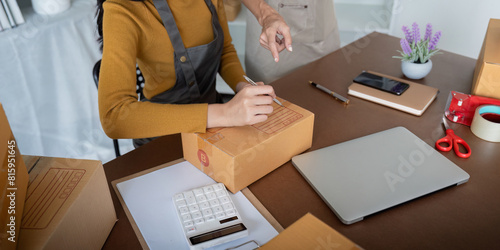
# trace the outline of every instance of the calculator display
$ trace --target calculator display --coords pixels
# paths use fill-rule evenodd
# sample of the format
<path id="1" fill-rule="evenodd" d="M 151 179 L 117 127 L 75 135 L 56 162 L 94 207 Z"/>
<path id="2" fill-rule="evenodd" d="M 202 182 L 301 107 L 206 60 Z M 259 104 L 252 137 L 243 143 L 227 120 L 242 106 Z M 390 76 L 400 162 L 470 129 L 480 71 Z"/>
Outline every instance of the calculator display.
<path id="1" fill-rule="evenodd" d="M 226 223 L 232 221 L 239 219 L 237 218 L 239 217 L 234 216 L 230 218 L 229 218 L 219 221 L 221 225 L 222 224 Z"/>
<path id="2" fill-rule="evenodd" d="M 219 238 L 228 235 L 242 231 L 246 230 L 246 227 L 241 223 L 234 225 L 223 228 L 199 235 L 191 237 L 189 239 L 192 245 L 194 245 L 202 243 L 210 240 Z"/>

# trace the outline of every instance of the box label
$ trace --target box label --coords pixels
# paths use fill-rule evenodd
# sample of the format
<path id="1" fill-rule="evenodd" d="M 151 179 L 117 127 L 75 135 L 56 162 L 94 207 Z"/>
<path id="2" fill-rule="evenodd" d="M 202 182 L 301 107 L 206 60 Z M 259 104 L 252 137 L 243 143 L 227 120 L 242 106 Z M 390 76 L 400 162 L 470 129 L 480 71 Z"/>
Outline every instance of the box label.
<path id="1" fill-rule="evenodd" d="M 43 229 L 47 227 L 57 213 L 65 203 L 86 172 L 84 169 L 70 169 L 50 168 L 38 183 L 32 183 L 36 185 L 33 189 L 29 188 L 29 193 L 25 203 L 25 211 L 21 225 L 23 229 Z"/>
<path id="2" fill-rule="evenodd" d="M 260 123 L 252 125 L 255 128 L 259 130 L 268 134 L 273 134 L 280 131 L 284 129 L 289 125 L 303 117 L 303 115 L 289 108 L 279 106 L 281 107 L 275 109 L 265 122 Z"/>

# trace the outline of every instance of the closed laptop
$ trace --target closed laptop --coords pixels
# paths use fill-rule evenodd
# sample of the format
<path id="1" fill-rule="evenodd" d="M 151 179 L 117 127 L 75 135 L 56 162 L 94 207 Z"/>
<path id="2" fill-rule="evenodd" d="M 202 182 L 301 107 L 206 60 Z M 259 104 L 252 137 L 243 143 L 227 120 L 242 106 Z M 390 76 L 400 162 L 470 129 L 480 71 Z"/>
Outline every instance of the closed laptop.
<path id="1" fill-rule="evenodd" d="M 401 127 L 394 128 L 299 155 L 292 158 L 292 163 L 309 183 L 330 207 L 343 223 L 350 224 L 364 219 L 364 217 L 450 186 L 457 185 L 467 182 L 470 176 L 460 168 L 422 140 L 405 128 Z"/>

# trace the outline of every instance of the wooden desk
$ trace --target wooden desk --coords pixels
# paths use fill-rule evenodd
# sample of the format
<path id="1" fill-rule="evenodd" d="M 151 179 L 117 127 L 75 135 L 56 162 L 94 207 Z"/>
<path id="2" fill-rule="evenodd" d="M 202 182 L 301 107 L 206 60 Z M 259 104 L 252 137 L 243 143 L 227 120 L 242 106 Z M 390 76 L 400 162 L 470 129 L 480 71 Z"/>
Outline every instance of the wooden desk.
<path id="1" fill-rule="evenodd" d="M 368 217 L 364 220 L 348 226 L 341 222 L 289 162 L 248 187 L 285 229 L 305 214 L 310 212 L 364 248 L 371 249 L 500 249 L 499 229 L 500 223 L 500 144 L 483 141 L 472 134 L 468 126 L 452 124 L 455 133 L 468 142 L 472 149 L 472 156 L 468 159 L 460 159 L 452 152 L 443 154 L 471 175 L 470 180 L 464 185 L 447 189 L 398 206 Z M 397 126 L 404 126 L 431 145 L 445 134 L 440 123 L 450 90 L 469 93 L 475 64 L 475 60 L 447 52 L 432 58 L 434 67 L 429 75 L 418 83 L 440 88 L 440 94 L 421 118 L 353 97 L 349 106 L 345 108 L 331 97 L 308 85 L 308 80 L 312 80 L 345 96 L 353 78 L 363 70 L 371 70 L 403 78 L 399 60 L 391 58 L 399 47 L 399 39 L 379 33 L 373 33 L 272 83 L 279 96 L 307 109 L 316 114 L 312 150 L 349 140 Z M 182 157 L 180 135 L 163 137 L 108 163 L 104 167 L 109 181 Z M 114 192 L 113 197 L 119 219 L 104 248 L 132 249 L 141 248 Z M 361 158 L 364 152 L 358 152 Z"/>

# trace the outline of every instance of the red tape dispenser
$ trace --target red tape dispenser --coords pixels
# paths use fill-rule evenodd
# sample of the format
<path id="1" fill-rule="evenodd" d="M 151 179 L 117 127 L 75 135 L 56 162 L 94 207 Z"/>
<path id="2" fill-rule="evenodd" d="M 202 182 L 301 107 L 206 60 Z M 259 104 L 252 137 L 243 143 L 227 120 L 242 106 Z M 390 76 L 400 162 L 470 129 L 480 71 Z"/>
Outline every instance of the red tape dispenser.
<path id="1" fill-rule="evenodd" d="M 467 94 L 459 93 L 461 92 L 451 91 L 449 96 L 445 110 L 445 116 L 451 121 L 469 126 L 470 126 L 476 110 L 479 106 L 487 104 L 500 105 L 500 100 L 498 99 L 484 97 Z"/>

